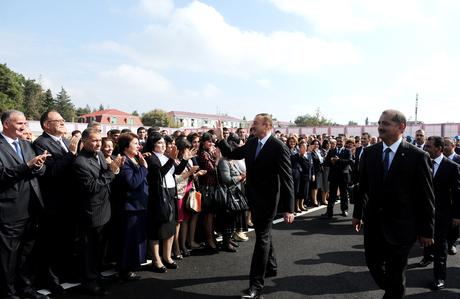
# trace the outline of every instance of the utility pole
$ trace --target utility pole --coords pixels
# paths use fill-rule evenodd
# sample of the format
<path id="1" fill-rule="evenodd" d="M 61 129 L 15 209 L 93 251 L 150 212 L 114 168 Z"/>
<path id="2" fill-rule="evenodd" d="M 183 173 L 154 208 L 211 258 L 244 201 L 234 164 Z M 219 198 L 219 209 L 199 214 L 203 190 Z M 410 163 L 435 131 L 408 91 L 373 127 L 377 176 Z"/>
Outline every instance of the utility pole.
<path id="1" fill-rule="evenodd" d="M 418 94 L 416 94 L 416 98 L 415 113 L 415 124 L 417 124 L 417 117 L 418 103 Z"/>

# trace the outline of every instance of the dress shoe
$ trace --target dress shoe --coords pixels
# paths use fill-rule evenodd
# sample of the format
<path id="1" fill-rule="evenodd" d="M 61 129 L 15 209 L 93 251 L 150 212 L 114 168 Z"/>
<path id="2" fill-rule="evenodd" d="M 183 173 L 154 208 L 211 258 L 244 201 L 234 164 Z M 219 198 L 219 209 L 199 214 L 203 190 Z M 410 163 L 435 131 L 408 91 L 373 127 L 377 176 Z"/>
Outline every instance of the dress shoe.
<path id="1" fill-rule="evenodd" d="M 331 219 L 332 217 L 333 216 L 327 213 L 325 213 L 321 215 L 322 217 L 322 219 Z"/>
<path id="2" fill-rule="evenodd" d="M 222 251 L 223 250 L 227 252 L 238 252 L 238 251 L 235 247 L 231 246 L 233 247 L 227 246 L 229 247 L 222 247 Z"/>
<path id="3" fill-rule="evenodd" d="M 141 279 L 141 276 L 138 274 L 134 272 L 131 272 L 131 271 L 127 273 L 123 275 L 123 273 L 120 278 L 121 278 L 126 281 L 136 281 Z"/>
<path id="4" fill-rule="evenodd" d="M 246 291 L 245 291 L 241 297 L 241 299 L 256 299 L 260 297 L 260 293 L 256 288 L 252 287 L 251 287 Z"/>
<path id="5" fill-rule="evenodd" d="M 163 259 L 163 264 L 167 267 L 165 268 L 172 269 L 177 269 L 178 267 L 177 263 L 173 261 L 172 263 L 169 263 L 164 260 Z"/>
<path id="6" fill-rule="evenodd" d="M 37 292 L 30 293 L 28 292 L 21 292 L 19 297 L 22 298 L 40 299 L 51 299 L 48 296 L 41 294 Z"/>
<path id="7" fill-rule="evenodd" d="M 153 272 L 160 273 L 166 273 L 167 271 L 166 267 L 164 266 L 160 267 L 154 266 L 156 265 L 152 262 L 150 270 Z"/>
<path id="8" fill-rule="evenodd" d="M 277 275 L 277 270 L 267 270 L 265 273 L 265 278 L 276 277 Z"/>
<path id="9" fill-rule="evenodd" d="M 56 296 L 57 295 L 62 295 L 66 293 L 65 289 L 60 285 L 55 285 L 54 287 L 50 287 L 49 290 L 52 294 Z"/>
<path id="10" fill-rule="evenodd" d="M 181 251 L 182 256 L 185 257 L 189 257 L 190 256 L 190 252 L 187 250 L 185 251 Z"/>
<path id="11" fill-rule="evenodd" d="M 249 240 L 249 236 L 248 238 L 243 232 L 240 232 L 233 234 L 233 239 L 236 241 L 241 242 L 245 242 Z"/>
<path id="12" fill-rule="evenodd" d="M 436 279 L 434 283 L 434 290 L 440 290 L 444 288 L 445 287 L 445 283 L 444 280 L 440 279 Z"/>
<path id="13" fill-rule="evenodd" d="M 453 255 L 457 254 L 457 250 L 455 245 L 451 245 L 453 246 L 449 246 L 448 253 L 449 255 Z"/>
<path id="14" fill-rule="evenodd" d="M 348 212 L 347 211 L 343 211 L 342 214 L 343 217 L 347 217 L 348 216 Z"/>
<path id="15" fill-rule="evenodd" d="M 432 263 L 432 260 L 425 258 L 424 258 L 420 261 L 419 266 L 422 267 L 426 267 Z"/>
<path id="16" fill-rule="evenodd" d="M 104 296 L 108 295 L 108 291 L 107 291 L 103 289 L 98 286 L 97 287 L 91 290 L 88 289 L 86 290 L 88 294 L 96 296 Z"/>
<path id="17" fill-rule="evenodd" d="M 217 253 L 219 249 L 217 248 L 219 247 L 213 247 L 208 243 L 206 243 L 205 248 L 208 251 L 213 253 Z"/>
<path id="18" fill-rule="evenodd" d="M 182 260 L 183 258 L 183 256 L 181 254 L 177 255 L 176 254 L 172 254 L 171 258 L 174 259 L 178 260 Z"/>

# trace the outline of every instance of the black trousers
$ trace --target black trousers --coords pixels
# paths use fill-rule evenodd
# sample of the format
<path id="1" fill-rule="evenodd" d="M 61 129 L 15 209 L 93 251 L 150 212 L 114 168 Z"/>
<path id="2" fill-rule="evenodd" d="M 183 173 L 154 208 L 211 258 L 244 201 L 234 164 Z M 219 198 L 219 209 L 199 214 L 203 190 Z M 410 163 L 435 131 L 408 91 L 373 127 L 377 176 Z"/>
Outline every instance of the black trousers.
<path id="1" fill-rule="evenodd" d="M 252 286 L 258 290 L 261 290 L 264 286 L 265 270 L 277 270 L 277 264 L 275 252 L 273 245 L 271 233 L 273 218 L 265 219 L 255 218 L 253 215 L 253 221 L 256 237 L 256 241 L 253 253 L 250 272 L 250 286 Z"/>
<path id="2" fill-rule="evenodd" d="M 348 211 L 348 176 L 344 176 L 343 178 L 338 181 L 329 181 L 329 198 L 328 203 L 327 212 L 329 215 L 333 215 L 333 211 L 336 199 L 337 199 L 337 192 L 340 188 L 341 203 L 340 203 L 342 212 L 343 211 Z"/>
<path id="3" fill-rule="evenodd" d="M 33 249 L 37 232 L 37 216 L 33 215 L 28 218 L 12 223 L 0 223 L 0 294 L 1 298 L 12 298 L 17 295 L 17 291 L 28 293 L 35 293 L 35 289 L 33 285 L 37 272 L 36 263 L 36 258 L 33 253 Z"/>
<path id="4" fill-rule="evenodd" d="M 79 228 L 79 235 L 81 251 L 81 266 L 82 286 L 88 289 L 94 289 L 97 285 L 97 280 L 100 275 L 99 267 L 100 261 L 100 251 L 102 235 L 102 231 L 104 226 L 100 226 L 95 228 Z"/>
<path id="5" fill-rule="evenodd" d="M 383 298 L 400 299 L 405 297 L 405 285 L 408 257 L 413 244 L 407 245 L 397 245 L 389 244 L 385 239 L 380 226 L 374 225 L 369 225 L 369 220 L 364 227 L 364 242 L 366 263 L 375 282 L 381 289 L 385 290 L 385 294 Z"/>
<path id="6" fill-rule="evenodd" d="M 434 279 L 440 279 L 445 280 L 447 268 L 446 264 L 448 252 L 448 227 L 451 226 L 450 217 L 438 217 L 438 215 L 435 219 L 435 229 L 434 244 L 428 247 L 424 248 L 424 257 L 433 261 L 434 261 Z"/>

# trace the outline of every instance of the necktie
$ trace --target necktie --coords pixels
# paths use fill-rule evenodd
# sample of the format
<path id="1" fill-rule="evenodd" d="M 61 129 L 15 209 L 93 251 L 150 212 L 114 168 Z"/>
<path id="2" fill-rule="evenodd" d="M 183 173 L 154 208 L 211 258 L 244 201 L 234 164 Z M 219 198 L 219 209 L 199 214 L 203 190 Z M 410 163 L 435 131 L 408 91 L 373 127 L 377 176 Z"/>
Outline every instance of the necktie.
<path id="1" fill-rule="evenodd" d="M 390 147 L 389 149 L 388 147 L 384 152 L 383 166 L 383 180 L 385 181 L 387 173 L 388 173 L 389 165 L 389 154 L 391 151 Z"/>
<path id="2" fill-rule="evenodd" d="M 337 150 L 337 156 L 340 155 L 341 151 L 341 148 Z"/>
<path id="3" fill-rule="evenodd" d="M 21 159 L 23 162 L 24 160 L 21 149 L 20 148 L 18 141 L 17 140 L 13 142 L 13 144 L 17 153 Z"/>
<path id="4" fill-rule="evenodd" d="M 256 150 L 255 157 L 256 159 L 261 149 L 263 144 L 261 143 L 263 142 L 259 141 L 257 149 Z"/>
<path id="5" fill-rule="evenodd" d="M 61 139 L 58 139 L 57 142 L 60 146 L 61 147 L 61 151 L 64 153 L 67 153 L 68 152 L 67 148 L 64 143 Z"/>
<path id="6" fill-rule="evenodd" d="M 434 176 L 434 165 L 436 164 L 435 160 L 431 160 L 431 166 L 433 173 L 433 178 Z"/>

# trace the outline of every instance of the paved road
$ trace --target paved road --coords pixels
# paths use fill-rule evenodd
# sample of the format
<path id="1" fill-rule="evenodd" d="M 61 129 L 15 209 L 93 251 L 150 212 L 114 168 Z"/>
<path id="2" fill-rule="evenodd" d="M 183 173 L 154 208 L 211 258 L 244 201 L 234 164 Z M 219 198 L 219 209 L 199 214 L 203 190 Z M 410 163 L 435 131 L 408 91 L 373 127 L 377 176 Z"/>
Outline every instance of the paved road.
<path id="1" fill-rule="evenodd" d="M 365 265 L 362 233 L 357 233 L 352 230 L 350 217 L 345 218 L 339 215 L 339 208 L 336 204 L 336 215 L 330 220 L 320 219 L 320 214 L 325 212 L 324 207 L 316 208 L 297 216 L 293 224 L 288 226 L 283 223 L 274 224 L 273 235 L 279 266 L 278 276 L 267 280 L 262 297 L 267 299 L 296 298 L 381 298 L 384 294 L 374 283 Z M 248 286 L 248 276 L 254 241 L 254 232 L 249 232 L 249 242 L 240 243 L 239 253 L 222 252 L 212 255 L 195 252 L 190 257 L 178 262 L 180 269 L 170 270 L 164 274 L 150 272 L 147 267 L 139 272 L 143 279 L 136 282 L 110 281 L 101 285 L 111 293 L 104 298 L 184 298 L 188 299 L 227 298 L 238 298 Z M 432 265 L 421 269 L 417 265 L 422 256 L 422 250 L 416 243 L 411 252 L 407 274 L 407 298 L 460 298 L 460 268 L 459 255 L 448 257 L 448 277 L 446 283 L 446 289 L 436 292 L 429 289 L 433 280 Z M 59 298 L 94 298 L 84 294 L 81 287 L 75 287 Z"/>

